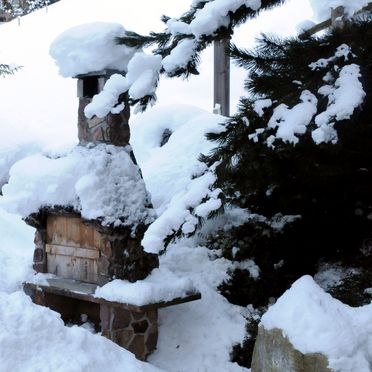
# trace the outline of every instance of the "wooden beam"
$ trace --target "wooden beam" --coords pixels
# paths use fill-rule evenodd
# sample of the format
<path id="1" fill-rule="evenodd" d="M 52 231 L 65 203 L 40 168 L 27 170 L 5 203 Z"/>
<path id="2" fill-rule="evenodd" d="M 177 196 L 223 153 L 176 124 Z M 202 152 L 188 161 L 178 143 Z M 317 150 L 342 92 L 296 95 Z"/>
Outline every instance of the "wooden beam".
<path id="1" fill-rule="evenodd" d="M 132 311 L 141 313 L 159 308 L 167 307 L 201 299 L 201 294 L 198 292 L 190 293 L 183 297 L 179 297 L 169 301 L 163 301 L 140 306 L 121 302 L 111 301 L 101 298 L 95 297 L 94 294 L 96 287 L 94 284 L 84 283 L 77 281 L 66 279 L 61 279 L 47 279 L 49 285 L 39 285 L 32 283 L 24 283 L 23 286 L 25 290 L 29 289 L 36 290 L 40 290 L 57 295 L 64 296 L 81 300 L 100 304 L 104 304 Z"/>
<path id="2" fill-rule="evenodd" d="M 70 256 L 72 259 L 73 257 L 80 258 L 85 258 L 94 260 L 98 260 L 100 256 L 100 254 L 99 250 L 92 249 L 80 247 L 75 247 L 63 245 L 46 244 L 46 252 L 50 254 L 55 255 Z"/>
<path id="3" fill-rule="evenodd" d="M 230 39 L 228 38 L 214 42 L 214 108 L 220 108 L 220 114 L 225 116 L 229 116 L 230 112 L 230 58 L 227 53 L 229 48 Z"/>
<path id="4" fill-rule="evenodd" d="M 301 39 L 305 39 L 311 36 L 316 33 L 332 26 L 333 26 L 337 18 L 341 16 L 340 15 L 339 13 L 341 9 L 338 8 L 342 8 L 343 11 L 343 7 L 339 7 L 335 9 L 332 9 L 332 14 L 331 18 L 324 21 L 312 27 L 299 35 L 300 40 Z M 372 2 L 371 2 L 360 10 L 355 13 L 355 15 L 359 15 L 365 12 L 371 11 L 372 9 Z"/>

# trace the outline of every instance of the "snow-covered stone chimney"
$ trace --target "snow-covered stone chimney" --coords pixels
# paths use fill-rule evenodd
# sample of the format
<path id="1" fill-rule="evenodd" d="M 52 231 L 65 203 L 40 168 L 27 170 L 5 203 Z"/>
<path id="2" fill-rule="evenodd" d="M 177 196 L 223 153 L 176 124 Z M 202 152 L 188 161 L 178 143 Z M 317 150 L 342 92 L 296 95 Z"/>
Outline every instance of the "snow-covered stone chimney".
<path id="1" fill-rule="evenodd" d="M 50 54 L 55 60 L 62 76 L 76 78 L 79 101 L 78 122 L 78 135 L 80 144 L 95 143 L 104 143 L 119 146 L 125 146 L 129 144 L 130 133 L 128 124 L 130 113 L 127 93 L 120 94 L 114 108 L 111 110 L 112 102 L 110 102 L 110 109 L 102 114 L 87 115 L 86 108 L 92 101 L 94 97 L 103 90 L 105 84 L 110 77 L 116 73 L 120 78 L 126 74 L 129 61 L 138 50 L 121 45 L 116 44 L 115 38 L 125 35 L 125 29 L 120 24 L 112 23 L 95 22 L 74 27 L 61 34 L 51 45 Z"/>
<path id="2" fill-rule="evenodd" d="M 74 76 L 78 79 L 78 96 L 79 100 L 78 121 L 78 136 L 80 144 L 92 143 L 103 143 L 112 144 L 118 146 L 125 146 L 129 144 L 130 132 L 128 122 L 129 122 L 130 110 L 128 100 L 128 94 L 126 93 L 120 95 L 118 103 L 123 109 L 115 113 L 111 112 L 102 117 L 95 116 L 88 118 L 85 113 L 85 108 L 91 103 L 94 96 L 101 92 L 107 80 L 114 74 L 123 74 L 123 72 L 107 69 L 99 71 Z"/>

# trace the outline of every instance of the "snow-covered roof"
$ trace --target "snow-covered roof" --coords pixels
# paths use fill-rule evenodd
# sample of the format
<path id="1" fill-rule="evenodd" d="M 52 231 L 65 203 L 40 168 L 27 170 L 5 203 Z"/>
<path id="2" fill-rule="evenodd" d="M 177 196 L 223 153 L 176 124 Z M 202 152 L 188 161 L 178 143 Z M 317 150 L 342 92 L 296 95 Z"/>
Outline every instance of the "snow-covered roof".
<path id="1" fill-rule="evenodd" d="M 127 71 L 127 66 L 129 61 L 135 53 L 140 50 L 127 47 L 116 43 L 115 38 L 124 36 L 126 31 L 124 27 L 118 23 L 100 22 L 94 22 L 76 26 L 65 31 L 61 34 L 52 42 L 49 52 L 58 66 L 60 74 L 65 77 L 74 77 L 81 74 L 107 69 L 111 69 L 121 71 Z"/>
<path id="2" fill-rule="evenodd" d="M 78 146 L 64 156 L 56 158 L 39 155 L 30 156 L 20 161 L 11 169 L 9 183 L 3 187 L 3 198 L 1 204 L 11 211 L 26 217 L 44 207 L 71 207 L 83 217 L 88 220 L 99 220 L 103 226 L 109 226 L 120 227 L 151 223 L 155 216 L 154 210 L 148 207 L 150 203 L 143 179 L 142 180 L 138 166 L 134 164 L 125 148 L 108 145 L 100 145 L 90 148 Z"/>

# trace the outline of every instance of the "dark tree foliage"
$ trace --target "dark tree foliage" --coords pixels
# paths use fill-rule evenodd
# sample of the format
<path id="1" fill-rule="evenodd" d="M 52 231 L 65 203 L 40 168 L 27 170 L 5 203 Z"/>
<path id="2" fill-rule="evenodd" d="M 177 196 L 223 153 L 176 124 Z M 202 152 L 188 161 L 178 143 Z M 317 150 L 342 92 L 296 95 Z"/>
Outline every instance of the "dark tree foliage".
<path id="1" fill-rule="evenodd" d="M 246 271 L 237 271 L 233 273 L 229 282 L 222 285 L 221 290 L 230 301 L 243 305 L 252 303 L 258 306 L 265 306 L 269 298 L 279 296 L 294 280 L 305 274 L 314 274 L 319 260 L 342 262 L 346 264 L 355 263 L 361 256 L 360 247 L 372 236 L 372 20 L 367 19 L 330 32 L 322 37 L 314 37 L 307 40 L 291 39 L 281 40 L 267 36 L 262 37 L 257 48 L 251 51 L 239 49 L 232 45 L 231 54 L 238 64 L 248 70 L 249 76 L 245 83 L 251 98 L 242 98 L 237 116 L 232 117 L 222 133 L 212 133 L 207 136 L 218 145 L 209 156 L 204 156 L 203 160 L 209 165 L 220 162 L 216 169 L 217 179 L 214 187 L 223 189 L 224 205 L 236 205 L 264 217 L 267 221 L 252 221 L 230 231 L 231 236 L 246 241 L 236 256 L 237 260 L 253 258 L 261 270 L 260 280 L 253 280 Z M 315 144 L 310 133 L 316 128 L 315 122 L 310 124 L 306 133 L 299 136 L 299 142 L 295 145 L 276 139 L 272 148 L 264 142 L 276 129 L 268 129 L 259 135 L 257 143 L 247 138 L 259 128 L 266 127 L 276 105 L 284 103 L 291 107 L 299 103 L 299 95 L 304 90 L 309 90 L 318 97 L 318 113 L 327 108 L 328 98 L 318 93 L 318 89 L 326 84 L 323 79 L 327 70 L 334 74 L 334 80 L 342 67 L 353 63 L 360 66 L 361 80 L 366 96 L 363 103 L 349 119 L 336 122 L 335 127 L 338 134 L 338 142 Z M 333 56 L 337 48 L 343 44 L 350 46 L 352 52 L 346 61 L 343 56 L 330 61 L 327 69 L 310 69 L 309 64 L 320 59 Z M 270 98 L 275 103 L 260 117 L 253 109 L 254 97 Z M 271 221 L 281 215 L 302 216 L 279 230 L 274 228 Z M 232 246 L 227 244 L 224 250 L 225 257 L 230 257 Z"/>
<path id="2" fill-rule="evenodd" d="M 360 268 L 360 272 L 331 290 L 332 295 L 349 304 L 355 306 L 368 302 L 368 296 L 362 291 L 370 286 L 372 255 L 372 32 L 372 19 L 368 18 L 348 25 L 341 29 L 330 30 L 326 35 L 302 40 L 295 38 L 282 40 L 264 34 L 254 50 L 244 50 L 231 46 L 231 55 L 237 63 L 248 71 L 248 77 L 244 84 L 250 95 L 241 99 L 238 112 L 225 126 L 225 132 L 208 134 L 208 138 L 216 143 L 215 149 L 202 159 L 208 166 L 220 162 L 216 169 L 217 180 L 214 187 L 222 189 L 224 206 L 232 205 L 249 210 L 261 217 L 223 233 L 223 256 L 238 261 L 252 258 L 260 268 L 260 278 L 253 279 L 247 270 L 237 269 L 231 273 L 230 279 L 219 286 L 220 291 L 230 302 L 245 306 L 252 303 L 254 307 L 266 307 L 271 299 L 279 297 L 295 280 L 305 274 L 316 274 L 319 262 L 336 262 L 346 266 Z M 327 83 L 323 79 L 328 71 L 332 81 L 336 80 L 342 67 L 352 64 L 360 65 L 360 80 L 366 95 L 362 105 L 355 110 L 350 118 L 335 123 L 338 136 L 338 142 L 315 144 L 310 133 L 317 128 L 313 120 L 295 145 L 276 138 L 273 148 L 267 145 L 266 139 L 276 131 L 267 127 L 275 107 L 282 103 L 292 107 L 299 103 L 299 96 L 304 89 L 312 92 L 318 99 L 317 113 L 323 112 L 328 105 L 328 97 L 323 96 L 317 91 Z M 249 368 L 255 336 L 248 335 L 243 344 L 235 346 L 232 352 L 233 360 Z M 340 57 L 328 62 L 327 68 L 313 70 L 308 66 L 317 60 L 334 56 L 336 49 L 346 43 L 352 50 L 347 59 Z M 261 118 L 254 110 L 254 101 L 258 98 L 271 98 L 273 105 L 265 110 Z M 285 216 L 302 216 L 285 225 L 283 229 L 276 229 L 272 222 Z M 257 142 L 247 138 L 259 128 L 265 128 L 264 132 L 257 136 Z M 246 326 L 250 329 L 256 325 L 249 320 Z"/>
<path id="3" fill-rule="evenodd" d="M 226 27 L 221 27 L 212 35 L 202 35 L 197 41 L 197 46 L 191 59 L 185 67 L 179 68 L 172 72 L 167 73 L 167 77 L 176 77 L 187 78 L 193 75 L 199 75 L 198 68 L 200 61 L 200 53 L 215 40 L 219 40 L 231 37 L 236 26 L 245 22 L 249 19 L 258 15 L 260 11 L 265 10 L 284 2 L 286 0 L 262 0 L 261 7 L 258 12 L 246 7 L 242 6 L 234 12 L 229 12 L 230 24 Z M 155 46 L 153 53 L 164 58 L 169 55 L 179 42 L 185 39 L 195 38 L 195 36 L 190 34 L 184 34 L 180 33 L 174 36 L 166 29 L 162 32 L 152 32 L 148 35 L 141 35 L 127 30 L 125 37 L 117 38 L 117 43 L 125 45 L 129 47 L 142 48 Z M 191 6 L 189 10 L 181 16 L 178 20 L 187 24 L 190 24 L 199 10 L 203 8 L 209 2 L 205 1 L 199 1 L 196 6 Z M 141 106 L 145 107 L 151 102 L 156 100 L 156 96 L 145 96 L 140 101 Z M 171 17 L 162 16 L 162 21 L 165 25 Z M 163 68 L 159 73 L 166 74 Z M 134 105 L 138 100 L 132 102 Z"/>
<path id="4" fill-rule="evenodd" d="M 21 68 L 20 66 L 12 66 L 5 64 L 0 64 L 0 76 L 5 76 L 14 74 L 14 72 L 15 72 Z"/>

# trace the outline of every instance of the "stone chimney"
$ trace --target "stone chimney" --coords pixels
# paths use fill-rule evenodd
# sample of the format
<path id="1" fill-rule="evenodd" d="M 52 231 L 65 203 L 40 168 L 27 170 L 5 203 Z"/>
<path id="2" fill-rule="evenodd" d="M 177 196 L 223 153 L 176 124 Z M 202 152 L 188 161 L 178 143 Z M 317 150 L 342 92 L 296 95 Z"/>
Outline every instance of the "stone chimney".
<path id="1" fill-rule="evenodd" d="M 124 103 L 124 109 L 118 114 L 109 113 L 103 118 L 94 117 L 90 119 L 86 117 L 84 112 L 85 108 L 92 100 L 93 96 L 101 92 L 107 80 L 115 73 L 122 73 L 118 71 L 106 69 L 76 76 L 78 83 L 77 93 L 79 99 L 78 122 L 78 131 L 79 143 L 83 145 L 90 143 L 100 143 L 111 144 L 117 146 L 125 146 L 129 144 L 130 135 L 129 124 L 130 110 L 127 93 L 122 94 L 119 98 L 119 104 Z"/>

